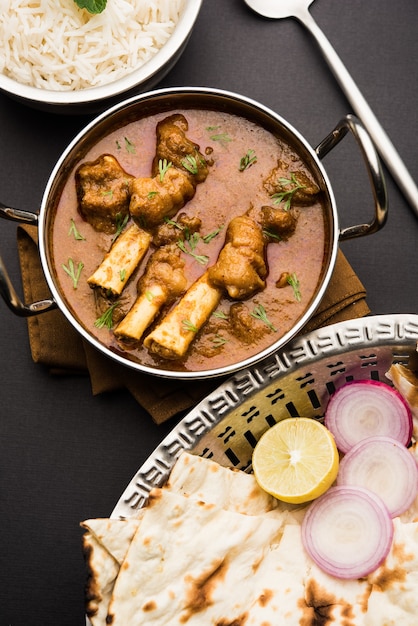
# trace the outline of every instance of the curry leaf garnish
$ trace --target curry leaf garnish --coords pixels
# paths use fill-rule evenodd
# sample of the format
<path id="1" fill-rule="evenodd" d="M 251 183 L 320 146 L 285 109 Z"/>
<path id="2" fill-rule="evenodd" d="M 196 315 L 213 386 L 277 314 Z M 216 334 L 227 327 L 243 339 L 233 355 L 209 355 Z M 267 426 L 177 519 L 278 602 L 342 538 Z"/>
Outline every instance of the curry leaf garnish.
<path id="1" fill-rule="evenodd" d="M 223 224 L 222 226 L 202 237 L 203 242 L 207 244 L 213 239 L 221 232 L 224 227 Z"/>
<path id="2" fill-rule="evenodd" d="M 202 265 L 206 265 L 209 261 L 209 257 L 205 255 L 199 255 L 194 253 L 192 249 L 188 249 L 185 244 L 186 243 L 182 240 L 178 240 L 177 245 L 180 249 L 184 253 L 189 255 L 195 259 L 198 263 Z"/>
<path id="3" fill-rule="evenodd" d="M 172 166 L 172 162 L 168 162 L 167 159 L 160 159 L 158 163 L 160 177 L 160 181 L 162 182 L 166 173 L 171 166 Z"/>
<path id="4" fill-rule="evenodd" d="M 240 161 L 239 167 L 239 171 L 243 171 L 250 167 L 252 165 L 257 162 L 257 157 L 255 154 L 254 150 L 251 149 L 247 151 L 246 155 L 241 158 Z"/>
<path id="5" fill-rule="evenodd" d="M 106 327 L 110 330 L 113 326 L 113 314 L 115 309 L 119 303 L 119 300 L 113 304 L 94 322 L 94 326 L 98 328 L 102 328 Z"/>
<path id="6" fill-rule="evenodd" d="M 190 320 L 184 319 L 182 322 L 183 327 L 188 331 L 196 333 L 197 331 L 198 333 L 198 329 Z"/>
<path id="7" fill-rule="evenodd" d="M 254 309 L 250 314 L 254 318 L 258 319 L 268 326 L 272 331 L 277 332 L 277 330 L 268 318 L 267 313 L 263 305 L 259 304 Z"/>
<path id="8" fill-rule="evenodd" d="M 68 235 L 73 235 L 76 240 L 85 240 L 85 238 L 78 230 L 75 224 L 75 222 L 73 218 L 71 218 L 71 224 Z"/>
<path id="9" fill-rule="evenodd" d="M 192 174 L 194 175 L 198 173 L 198 166 L 196 158 L 192 155 L 187 155 L 181 162 L 184 168 Z"/>
<path id="10" fill-rule="evenodd" d="M 292 174 L 290 179 L 283 178 L 279 178 L 278 181 L 280 184 L 285 186 L 294 185 L 290 189 L 281 191 L 276 193 L 272 195 L 275 204 L 285 201 L 284 209 L 289 210 L 291 206 L 292 199 L 296 191 L 306 188 L 306 185 L 303 185 L 298 182 L 293 172 Z"/>
<path id="11" fill-rule="evenodd" d="M 126 137 L 124 137 L 126 151 L 131 154 L 135 154 L 136 152 L 135 144 L 132 142 Z"/>
<path id="12" fill-rule="evenodd" d="M 117 239 L 117 238 L 121 233 L 125 227 L 127 223 L 129 218 L 129 213 L 124 216 L 120 213 L 119 212 L 116 216 L 116 231 L 114 236 L 113 241 Z"/>
<path id="13" fill-rule="evenodd" d="M 301 300 L 300 284 L 298 279 L 295 273 L 293 273 L 287 277 L 287 282 L 288 282 L 290 286 L 292 286 L 295 298 L 299 303 Z"/>
<path id="14" fill-rule="evenodd" d="M 73 289 L 77 289 L 78 284 L 84 264 L 81 262 L 78 263 L 76 267 L 72 258 L 68 258 L 68 266 L 62 263 L 62 267 L 67 274 L 69 275 L 73 282 Z"/>
<path id="15" fill-rule="evenodd" d="M 104 11 L 105 7 L 106 9 L 107 0 L 74 0 L 77 6 L 81 9 L 86 9 L 89 13 L 94 14 L 98 14 Z"/>

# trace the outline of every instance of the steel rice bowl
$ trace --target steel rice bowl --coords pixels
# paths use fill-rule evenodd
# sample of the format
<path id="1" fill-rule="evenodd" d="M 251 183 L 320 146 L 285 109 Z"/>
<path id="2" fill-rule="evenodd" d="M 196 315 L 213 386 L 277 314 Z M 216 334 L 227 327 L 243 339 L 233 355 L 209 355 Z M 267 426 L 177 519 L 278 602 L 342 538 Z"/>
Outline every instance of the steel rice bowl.
<path id="1" fill-rule="evenodd" d="M 121 97 L 127 98 L 139 92 L 144 92 L 156 87 L 175 65 L 183 53 L 191 35 L 202 5 L 202 0 L 184 0 L 183 8 L 173 31 L 167 40 L 157 52 L 136 69 L 131 70 L 123 76 L 112 82 L 98 86 L 74 90 L 55 90 L 37 87 L 22 83 L 0 72 L 0 91 L 16 100 L 33 108 L 61 114 L 75 114 L 98 113 L 120 101 Z"/>
<path id="2" fill-rule="evenodd" d="M 223 376 L 250 367 L 268 357 L 284 346 L 301 330 L 314 313 L 321 302 L 334 269 L 339 243 L 342 239 L 372 233 L 382 227 L 386 219 L 386 193 L 379 162 L 373 146 L 364 130 L 355 119 L 349 116 L 314 150 L 300 134 L 286 121 L 268 108 L 246 97 L 226 91 L 204 88 L 175 88 L 164 90 L 158 90 L 137 96 L 115 106 L 92 121 L 70 144 L 57 163 L 48 182 L 37 221 L 39 229 L 39 248 L 42 267 L 55 304 L 80 335 L 100 352 L 120 364 L 137 371 L 164 378 L 194 380 Z M 232 363 L 224 367 L 211 367 L 210 358 L 206 368 L 199 371 L 185 371 L 163 367 L 151 367 L 130 359 L 128 352 L 122 354 L 104 345 L 80 322 L 64 295 L 58 279 L 52 244 L 52 235 L 58 202 L 68 175 L 93 145 L 116 128 L 123 127 L 130 121 L 147 117 L 153 114 L 187 108 L 224 111 L 247 119 L 282 137 L 293 146 L 308 164 L 320 186 L 324 198 L 326 237 L 321 274 L 314 296 L 310 300 L 303 313 L 288 332 L 252 356 Z M 362 147 L 368 154 L 367 165 L 371 168 L 370 175 L 374 180 L 375 216 L 368 225 L 353 226 L 340 232 L 335 200 L 329 180 L 319 157 L 329 151 L 335 142 L 345 135 L 348 129 L 361 136 Z M 22 222 L 22 211 L 15 217 Z"/>

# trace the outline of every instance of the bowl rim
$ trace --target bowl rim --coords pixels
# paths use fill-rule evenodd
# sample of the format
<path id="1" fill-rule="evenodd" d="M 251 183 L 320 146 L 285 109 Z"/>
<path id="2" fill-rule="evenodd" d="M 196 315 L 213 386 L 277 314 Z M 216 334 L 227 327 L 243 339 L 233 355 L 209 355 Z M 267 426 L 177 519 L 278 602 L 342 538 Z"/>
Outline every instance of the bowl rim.
<path id="1" fill-rule="evenodd" d="M 177 54 L 188 41 L 204 0 L 186 0 L 182 12 L 173 32 L 165 44 L 151 58 L 138 68 L 131 71 L 125 76 L 104 85 L 78 90 L 59 91 L 40 88 L 21 83 L 0 72 L 0 91 L 23 100 L 46 105 L 64 105 L 68 106 L 93 103 L 115 97 L 148 81 L 167 65 L 172 58 Z"/>

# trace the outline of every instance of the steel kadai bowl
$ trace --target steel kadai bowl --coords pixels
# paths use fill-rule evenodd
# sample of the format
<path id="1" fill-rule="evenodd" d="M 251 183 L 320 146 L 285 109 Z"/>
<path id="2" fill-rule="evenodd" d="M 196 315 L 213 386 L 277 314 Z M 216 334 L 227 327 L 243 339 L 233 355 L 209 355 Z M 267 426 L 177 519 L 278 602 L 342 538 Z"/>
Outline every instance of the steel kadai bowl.
<path id="1" fill-rule="evenodd" d="M 42 266 L 52 297 L 45 301 L 26 304 L 22 303 L 11 285 L 3 264 L 0 273 L 0 291 L 8 306 L 20 316 L 33 315 L 58 307 L 80 335 L 103 354 L 123 365 L 138 371 L 162 377 L 191 380 L 225 375 L 247 368 L 270 356 L 283 347 L 302 330 L 321 302 L 334 269 L 339 243 L 346 239 L 374 233 L 384 225 L 387 214 L 387 202 L 385 185 L 379 161 L 372 142 L 360 122 L 353 116 L 346 116 L 315 149 L 286 121 L 270 109 L 244 96 L 224 91 L 206 88 L 177 88 L 149 92 L 127 100 L 111 108 L 91 122 L 70 144 L 57 163 L 47 184 L 39 214 L 31 213 L 0 205 L 0 217 L 37 225 L 39 230 L 39 249 Z M 244 358 L 240 358 L 225 365 L 214 367 L 208 358 L 200 370 L 173 368 L 166 362 L 156 365 L 135 360 L 128 350 L 111 349 L 83 324 L 63 291 L 58 276 L 62 263 L 55 260 L 53 237 L 58 205 L 64 186 L 70 174 L 92 147 L 117 129 L 123 129 L 125 125 L 155 115 L 170 114 L 174 111 L 193 109 L 215 111 L 239 116 L 281 138 L 295 149 L 313 173 L 323 199 L 325 231 L 324 249 L 321 253 L 322 263 L 318 273 L 319 279 L 313 294 L 292 326 L 277 339 L 273 338 L 271 344 Z M 366 223 L 340 229 L 336 204 L 330 182 L 321 160 L 348 133 L 352 133 L 359 145 L 371 183 L 374 208 L 372 219 Z M 65 247 L 69 238 L 66 232 L 61 245 Z M 65 250 L 65 260 L 71 255 Z"/>
<path id="2" fill-rule="evenodd" d="M 287 346 L 256 366 L 239 372 L 218 387 L 182 419 L 164 439 L 142 466 L 126 488 L 110 516 L 116 518 L 135 517 L 135 511 L 146 504 L 149 492 L 154 487 L 160 487 L 165 483 L 178 457 L 184 450 L 213 460 L 226 467 L 250 471 L 253 449 L 263 433 L 281 419 L 302 416 L 322 419 L 329 399 L 336 389 L 351 380 L 371 379 L 391 384 L 385 375 L 392 363 L 400 363 L 418 372 L 418 314 L 397 314 L 366 317 L 330 325 L 292 340 Z"/>

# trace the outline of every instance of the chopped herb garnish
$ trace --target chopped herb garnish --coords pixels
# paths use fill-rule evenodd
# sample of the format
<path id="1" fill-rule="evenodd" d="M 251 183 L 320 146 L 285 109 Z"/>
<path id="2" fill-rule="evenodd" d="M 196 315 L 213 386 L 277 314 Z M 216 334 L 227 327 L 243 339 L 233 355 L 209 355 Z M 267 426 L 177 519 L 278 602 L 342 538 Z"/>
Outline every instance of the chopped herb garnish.
<path id="1" fill-rule="evenodd" d="M 184 168 L 192 174 L 194 175 L 198 173 L 198 166 L 196 158 L 192 155 L 187 155 L 181 162 Z"/>
<path id="2" fill-rule="evenodd" d="M 157 191 L 150 191 L 149 193 L 148 191 L 147 198 L 150 199 L 151 199 L 157 195 L 158 195 L 159 192 Z"/>
<path id="3" fill-rule="evenodd" d="M 137 216 L 135 220 L 138 225 L 139 226 L 143 229 L 146 230 L 147 228 L 147 220 L 145 215 L 141 214 L 142 215 Z"/>
<path id="4" fill-rule="evenodd" d="M 160 176 L 160 181 L 162 182 L 166 173 L 171 166 L 172 166 L 172 162 L 167 162 L 167 159 L 160 159 L 158 164 Z"/>
<path id="5" fill-rule="evenodd" d="M 220 347 L 224 345 L 228 340 L 220 335 L 218 334 L 216 334 L 212 341 L 213 343 L 216 347 Z"/>
<path id="6" fill-rule="evenodd" d="M 94 14 L 98 14 L 104 11 L 105 7 L 106 9 L 107 0 L 74 0 L 77 6 L 81 9 L 86 9 L 89 13 Z"/>
<path id="7" fill-rule="evenodd" d="M 182 240 L 178 240 L 177 242 L 177 246 L 179 247 L 181 251 L 193 257 L 198 263 L 202 265 L 206 265 L 209 261 L 209 257 L 205 255 L 198 255 L 193 252 L 193 249 L 187 249 L 187 248 L 184 241 Z"/>
<path id="8" fill-rule="evenodd" d="M 277 234 L 267 229 L 263 229 L 263 231 L 262 231 L 264 235 L 272 239 L 276 239 L 278 241 L 282 241 L 282 238 Z"/>
<path id="9" fill-rule="evenodd" d="M 69 275 L 73 282 L 73 289 L 77 289 L 78 284 L 84 264 L 81 262 L 78 263 L 77 267 L 76 267 L 72 258 L 68 258 L 68 267 L 64 263 L 62 266 L 65 272 Z"/>
<path id="10" fill-rule="evenodd" d="M 73 235 L 76 240 L 85 240 L 85 238 L 78 230 L 76 226 L 73 218 L 71 218 L 71 227 L 70 227 L 68 235 Z"/>
<path id="11" fill-rule="evenodd" d="M 121 269 L 119 273 L 121 282 L 124 282 L 126 278 L 126 269 Z"/>
<path id="12" fill-rule="evenodd" d="M 305 189 L 306 185 L 299 184 L 293 172 L 290 179 L 281 178 L 277 181 L 282 185 L 293 185 L 293 187 L 289 189 L 278 192 L 272 195 L 272 197 L 274 200 L 275 204 L 285 201 L 284 209 L 289 211 L 294 193 L 300 189 Z"/>
<path id="13" fill-rule="evenodd" d="M 103 191 L 102 190 L 101 195 L 105 197 L 106 196 L 110 197 L 111 199 L 113 196 L 113 189 L 109 189 L 111 190 Z"/>
<path id="14" fill-rule="evenodd" d="M 224 133 L 218 133 L 220 134 L 215 134 L 210 136 L 210 139 L 214 141 L 217 141 L 221 143 L 227 143 L 232 141 L 228 134 Z"/>
<path id="15" fill-rule="evenodd" d="M 207 244 L 213 239 L 221 232 L 224 227 L 223 225 L 222 225 L 214 231 L 202 237 L 203 242 Z"/>
<path id="16" fill-rule="evenodd" d="M 245 156 L 240 159 L 239 170 L 239 171 L 243 171 L 247 169 L 252 165 L 257 162 L 257 157 L 255 154 L 254 150 L 249 149 L 251 150 L 248 150 Z"/>
<path id="17" fill-rule="evenodd" d="M 145 293 L 145 296 L 150 303 L 151 303 L 155 296 L 151 291 L 147 290 Z"/>
<path id="18" fill-rule="evenodd" d="M 113 241 L 119 236 L 125 227 L 129 219 L 129 214 L 126 214 L 124 217 L 122 213 L 118 213 L 116 217 L 116 230 L 115 235 Z"/>
<path id="19" fill-rule="evenodd" d="M 184 230 L 184 227 L 179 223 L 169 218 L 165 217 L 164 220 L 166 223 L 180 230 Z"/>
<path id="20" fill-rule="evenodd" d="M 102 328 L 106 327 L 110 330 L 113 326 L 113 312 L 119 303 L 118 301 L 113 304 L 94 322 L 94 326 L 98 328 Z"/>
<path id="21" fill-rule="evenodd" d="M 298 279 L 295 273 L 293 273 L 287 277 L 287 282 L 288 282 L 290 286 L 292 286 L 295 298 L 299 303 L 301 300 L 300 284 Z"/>
<path id="22" fill-rule="evenodd" d="M 253 312 L 250 313 L 251 316 L 257 319 L 258 319 L 268 326 L 272 331 L 277 332 L 277 330 L 273 325 L 268 318 L 266 311 L 263 305 L 260 304 L 255 307 Z"/>
<path id="23" fill-rule="evenodd" d="M 194 251 L 198 244 L 200 240 L 200 235 L 196 232 L 192 233 L 192 235 L 189 231 L 185 231 L 185 237 L 187 241 L 189 244 L 191 251 Z"/>
<path id="24" fill-rule="evenodd" d="M 135 144 L 130 141 L 127 137 L 124 137 L 126 151 L 131 154 L 135 154 L 136 152 Z"/>
<path id="25" fill-rule="evenodd" d="M 195 332 L 194 333 L 198 332 L 198 328 L 189 320 L 185 319 L 181 321 L 183 326 L 187 331 Z"/>
<path id="26" fill-rule="evenodd" d="M 219 310 L 220 311 L 215 311 L 212 315 L 215 317 L 226 320 L 228 319 L 227 313 L 226 315 L 223 311 Z"/>
<path id="27" fill-rule="evenodd" d="M 116 148 L 119 152 L 121 149 L 121 145 L 119 141 L 120 140 L 116 140 Z"/>

